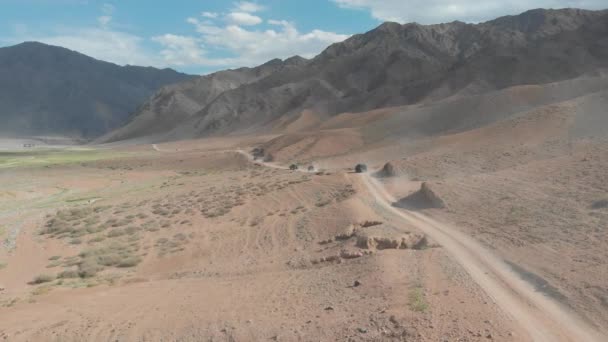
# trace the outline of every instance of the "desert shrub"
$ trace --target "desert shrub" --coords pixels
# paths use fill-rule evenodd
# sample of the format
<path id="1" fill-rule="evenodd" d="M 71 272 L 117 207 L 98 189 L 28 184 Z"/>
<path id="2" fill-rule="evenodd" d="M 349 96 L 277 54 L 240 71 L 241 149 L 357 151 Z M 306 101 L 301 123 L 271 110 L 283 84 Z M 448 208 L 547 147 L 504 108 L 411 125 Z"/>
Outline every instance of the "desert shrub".
<path id="1" fill-rule="evenodd" d="M 133 256 L 132 257 L 128 257 L 121 260 L 117 265 L 117 267 L 125 268 L 137 266 L 141 261 L 141 259 L 137 257 Z"/>
<path id="2" fill-rule="evenodd" d="M 54 219 L 49 220 L 45 226 L 41 231 L 40 234 L 43 235 L 47 234 L 52 235 L 58 235 L 64 233 L 70 232 L 71 230 L 71 225 L 67 222 L 63 220 L 56 218 L 52 218 Z"/>
<path id="3" fill-rule="evenodd" d="M 96 260 L 99 265 L 106 266 L 112 266 L 116 265 L 120 263 L 122 259 L 121 255 L 117 253 L 107 253 L 109 254 L 104 254 L 96 256 Z"/>
<path id="4" fill-rule="evenodd" d="M 62 256 L 54 255 L 56 256 L 52 256 L 47 260 L 51 261 L 54 261 L 60 259 L 61 257 Z"/>
<path id="5" fill-rule="evenodd" d="M 66 259 L 65 258 L 63 265 L 65 267 L 69 267 L 78 265 L 80 263 L 80 259 L 77 257 L 70 257 Z"/>
<path id="6" fill-rule="evenodd" d="M 48 268 L 52 268 L 60 266 L 62 264 L 60 260 L 57 260 L 53 261 L 45 267 Z"/>
<path id="7" fill-rule="evenodd" d="M 105 205 L 107 206 L 100 206 L 93 208 L 93 212 L 98 213 L 105 211 L 108 209 L 112 208 L 111 207 L 110 205 Z"/>
<path id="8" fill-rule="evenodd" d="M 106 239 L 105 236 L 101 235 L 97 235 L 99 236 L 94 237 L 87 242 L 90 243 L 96 243 L 104 241 Z"/>
<path id="9" fill-rule="evenodd" d="M 186 235 L 182 233 L 177 233 L 179 234 L 175 234 L 173 238 L 176 240 L 181 241 L 183 241 L 187 239 Z"/>
<path id="10" fill-rule="evenodd" d="M 125 229 L 125 233 L 129 235 L 132 235 L 136 233 L 140 230 L 138 227 L 131 226 Z"/>
<path id="11" fill-rule="evenodd" d="M 49 284 L 41 286 L 40 286 L 35 289 L 32 291 L 32 295 L 36 296 L 41 295 L 48 293 L 53 290 L 53 286 Z"/>
<path id="12" fill-rule="evenodd" d="M 128 225 L 133 222 L 131 221 L 133 220 L 125 219 L 121 219 L 123 220 L 119 220 L 112 224 L 112 227 L 119 227 Z"/>
<path id="13" fill-rule="evenodd" d="M 70 242 L 70 244 L 81 244 L 82 242 L 82 240 L 77 238 L 73 239 Z"/>
<path id="14" fill-rule="evenodd" d="M 326 199 L 325 200 L 321 200 L 318 202 L 314 204 L 318 207 L 323 207 L 331 203 L 331 200 Z"/>
<path id="15" fill-rule="evenodd" d="M 107 233 L 107 237 L 110 238 L 114 238 L 122 236 L 126 234 L 126 231 L 123 229 L 114 229 Z"/>
<path id="16" fill-rule="evenodd" d="M 42 274 L 37 276 L 31 281 L 31 284 L 40 284 L 50 282 L 56 279 L 55 278 L 53 275 L 46 274 Z"/>
<path id="17" fill-rule="evenodd" d="M 99 216 L 93 216 L 95 217 L 90 217 L 85 219 L 84 222 L 85 223 L 88 225 L 92 225 L 96 224 L 100 222 L 100 220 Z"/>
<path id="18" fill-rule="evenodd" d="M 139 261 L 135 265 L 131 259 L 135 257 L 133 254 L 138 248 L 137 241 L 129 246 L 121 243 L 112 243 L 96 248 L 91 248 L 81 252 L 79 255 L 82 259 L 78 266 L 80 276 L 84 278 L 95 276 L 98 272 L 102 271 L 105 267 L 134 267 Z M 133 264 L 133 266 L 120 266 L 123 265 L 130 265 Z"/>
<path id="19" fill-rule="evenodd" d="M 130 236 L 129 237 L 127 240 L 129 242 L 135 242 L 140 240 L 140 236 L 135 234 Z"/>
<path id="20" fill-rule="evenodd" d="M 72 228 L 70 232 L 70 237 L 75 238 L 83 236 L 87 234 L 87 231 L 83 229 Z"/>
<path id="21" fill-rule="evenodd" d="M 86 232 L 90 234 L 92 234 L 100 232 L 108 228 L 106 227 L 108 226 L 101 225 L 99 226 L 89 226 L 85 228 Z"/>
<path id="22" fill-rule="evenodd" d="M 76 278 L 80 277 L 79 272 L 75 270 L 67 270 L 60 272 L 57 276 L 57 278 L 61 279 L 65 279 Z"/>
<path id="23" fill-rule="evenodd" d="M 428 304 L 425 299 L 424 293 L 422 288 L 417 287 L 417 288 L 412 289 L 409 294 L 409 305 L 410 309 L 416 312 L 426 312 L 428 309 Z"/>
<path id="24" fill-rule="evenodd" d="M 91 258 L 87 259 L 85 259 L 81 261 L 78 265 L 78 275 L 83 278 L 89 278 L 93 277 L 99 272 L 104 269 L 93 259 Z"/>

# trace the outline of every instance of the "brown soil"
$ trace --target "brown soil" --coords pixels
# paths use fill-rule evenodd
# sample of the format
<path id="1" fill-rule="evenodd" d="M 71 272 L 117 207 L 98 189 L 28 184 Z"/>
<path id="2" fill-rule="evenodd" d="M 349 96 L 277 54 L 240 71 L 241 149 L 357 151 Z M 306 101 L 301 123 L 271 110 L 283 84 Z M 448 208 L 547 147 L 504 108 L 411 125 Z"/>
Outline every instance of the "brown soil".
<path id="1" fill-rule="evenodd" d="M 285 124 L 295 134 L 215 138 L 149 145 L 106 146 L 107 157 L 94 161 L 7 167 L 0 170 L 0 338 L 10 341 L 189 341 L 212 340 L 242 341 L 263 340 L 296 341 L 599 341 L 606 340 L 608 285 L 606 221 L 608 141 L 595 127 L 603 122 L 597 112 L 607 97 L 596 94 L 549 104 L 544 89 L 520 87 L 495 94 L 495 101 L 538 103 L 536 107 L 459 129 L 400 137 L 400 129 L 411 128 L 410 121 L 424 127 L 412 113 L 429 108 L 390 108 L 367 113 L 343 114 L 312 130 L 318 116 L 311 112 Z M 246 152 L 260 146 L 274 157 L 274 162 L 253 161 Z M 389 161 L 391 177 L 371 178 Z M 369 174 L 354 174 L 352 168 L 359 163 L 368 164 Z M 490 108 L 490 98 L 480 97 L 480 108 Z M 293 162 L 301 165 L 299 172 L 286 169 Z M 309 173 L 304 165 L 313 162 L 317 170 Z"/>

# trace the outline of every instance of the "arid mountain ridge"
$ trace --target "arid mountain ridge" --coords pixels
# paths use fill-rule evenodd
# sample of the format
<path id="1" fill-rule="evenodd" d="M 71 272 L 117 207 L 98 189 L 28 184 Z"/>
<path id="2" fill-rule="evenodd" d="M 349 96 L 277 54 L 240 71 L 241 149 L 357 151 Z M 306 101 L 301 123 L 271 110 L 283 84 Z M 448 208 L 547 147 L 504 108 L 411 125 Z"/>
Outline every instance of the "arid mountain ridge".
<path id="1" fill-rule="evenodd" d="M 3 123 L 0 127 L 0 135 L 60 135 L 89 138 L 98 136 L 125 124 L 134 110 L 144 101 L 162 86 L 186 80 L 192 77 L 169 69 L 162 70 L 150 67 L 122 66 L 98 60 L 65 48 L 34 42 L 27 42 L 13 46 L 0 48 L 0 119 Z"/>
<path id="2" fill-rule="evenodd" d="M 284 61 L 276 59 L 257 67 L 222 71 L 163 88 L 135 112 L 129 124 L 103 137 L 101 141 L 114 141 L 149 136 L 164 140 L 171 140 L 237 132 L 272 131 L 278 124 L 296 120 L 303 111 L 311 112 L 322 120 L 339 113 L 366 111 L 379 108 L 412 104 L 424 104 L 454 96 L 458 97 L 481 94 L 518 85 L 541 84 L 601 74 L 608 64 L 608 11 L 593 11 L 574 9 L 549 10 L 537 9 L 514 16 L 508 16 L 478 24 L 456 22 L 434 25 L 386 23 L 367 33 L 355 35 L 343 42 L 334 44 L 312 59 L 293 57 Z"/>

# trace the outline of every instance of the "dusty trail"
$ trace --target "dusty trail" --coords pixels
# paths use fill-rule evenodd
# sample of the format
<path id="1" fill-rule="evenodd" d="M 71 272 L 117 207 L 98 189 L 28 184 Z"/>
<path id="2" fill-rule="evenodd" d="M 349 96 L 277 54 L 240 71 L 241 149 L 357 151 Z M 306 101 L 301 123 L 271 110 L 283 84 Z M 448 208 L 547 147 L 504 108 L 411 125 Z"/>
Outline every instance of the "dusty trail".
<path id="1" fill-rule="evenodd" d="M 288 168 L 283 166 L 268 162 L 258 161 L 254 160 L 253 156 L 249 153 L 243 150 L 239 149 L 238 150 L 234 150 L 222 151 L 220 152 L 236 152 L 246 157 L 249 161 L 258 163 L 267 167 L 273 168 L 277 169 L 288 170 Z"/>
<path id="2" fill-rule="evenodd" d="M 442 246 L 470 275 L 477 284 L 507 313 L 528 333 L 533 341 L 570 341 L 574 342 L 584 341 L 595 342 L 606 341 L 607 337 L 601 335 L 571 312 L 542 294 L 535 291 L 533 287 L 518 276 L 501 260 L 471 238 L 455 229 L 421 214 L 396 208 L 391 203 L 395 202 L 395 198 L 386 191 L 383 186 L 366 174 L 360 178 L 381 207 L 391 214 L 414 225 Z"/>
<path id="3" fill-rule="evenodd" d="M 290 168 L 283 166 L 274 163 L 255 160 L 252 155 L 244 150 L 240 149 L 230 149 L 228 150 L 223 150 L 207 151 L 210 153 L 238 153 L 244 156 L 251 162 L 257 163 L 264 166 L 272 168 L 284 170 L 288 170 Z M 159 148 L 157 144 L 151 144 L 153 149 L 158 152 L 172 152 Z M 307 172 L 306 170 L 302 172 Z"/>

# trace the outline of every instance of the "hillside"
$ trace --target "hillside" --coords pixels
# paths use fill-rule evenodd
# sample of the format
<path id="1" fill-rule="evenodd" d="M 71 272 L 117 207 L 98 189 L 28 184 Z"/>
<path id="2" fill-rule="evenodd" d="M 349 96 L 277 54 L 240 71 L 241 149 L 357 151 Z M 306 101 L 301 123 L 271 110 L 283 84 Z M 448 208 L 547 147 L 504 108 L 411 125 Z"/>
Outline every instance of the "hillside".
<path id="1" fill-rule="evenodd" d="M 101 61 L 67 49 L 34 42 L 28 42 L 0 49 L 0 118 L 2 122 L 0 134 L 17 135 L 66 135 L 78 137 L 95 137 L 124 124 L 139 105 L 159 88 L 165 85 L 186 80 L 192 77 L 169 69 L 161 70 L 149 67 L 121 66 Z"/>
<path id="2" fill-rule="evenodd" d="M 312 60 L 294 58 L 251 69 L 243 69 L 221 72 L 162 90 L 136 113 L 128 125 L 104 137 L 102 141 L 114 141 L 156 134 L 156 139 L 171 140 L 237 132 L 279 131 L 304 113 L 321 121 L 342 112 L 359 112 L 390 106 L 428 103 L 454 96 L 458 97 L 481 94 L 517 85 L 542 84 L 598 74 L 608 65 L 608 12 L 572 9 L 554 10 L 539 9 L 478 24 L 457 22 L 435 25 L 384 23 L 372 31 L 354 36 L 341 43 L 333 44 Z M 152 122 L 173 122 L 167 126 Z"/>

